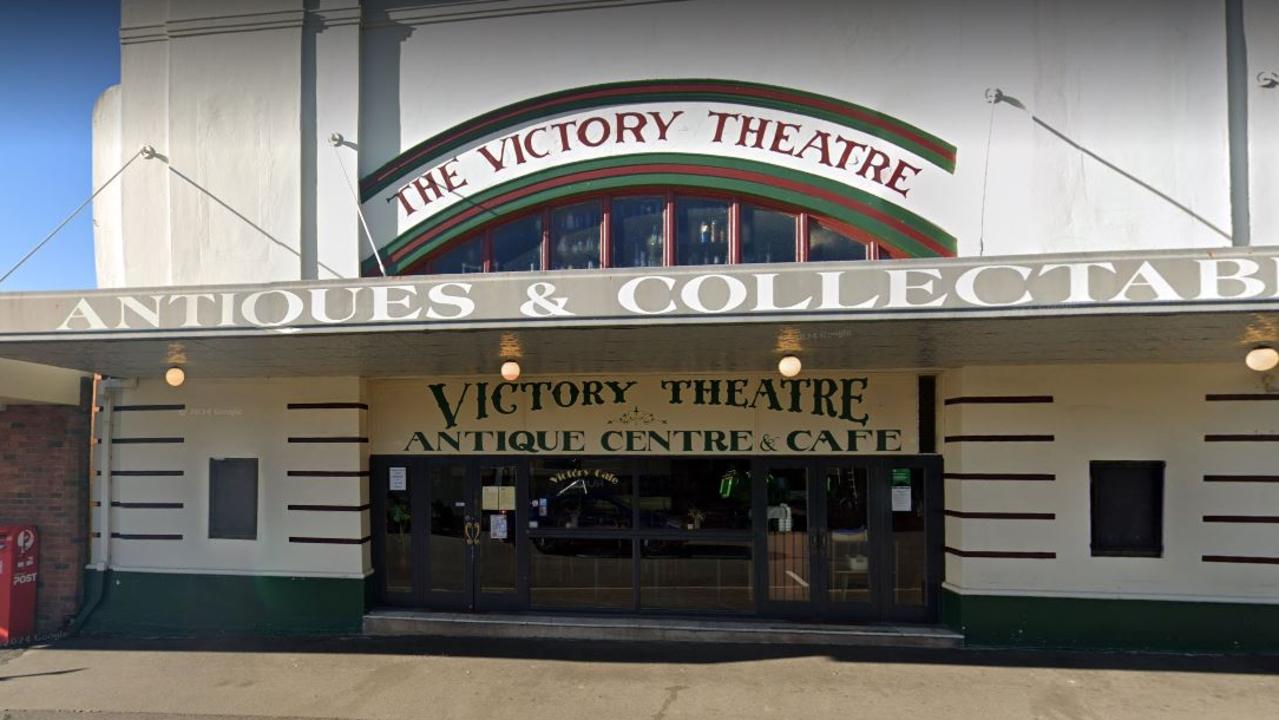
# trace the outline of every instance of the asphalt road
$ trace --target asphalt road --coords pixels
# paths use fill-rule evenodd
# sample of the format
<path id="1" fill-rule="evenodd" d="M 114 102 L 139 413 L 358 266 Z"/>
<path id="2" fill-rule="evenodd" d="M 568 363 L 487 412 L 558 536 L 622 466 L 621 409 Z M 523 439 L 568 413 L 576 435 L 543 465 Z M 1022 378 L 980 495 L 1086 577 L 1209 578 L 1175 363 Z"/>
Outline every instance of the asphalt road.
<path id="1" fill-rule="evenodd" d="M 755 718 L 910 718 L 914 720 L 1077 720 L 1211 718 L 1242 720 L 1279 718 L 1279 657 L 1245 657 L 1013 652 L 965 650 L 833 649 L 728 645 L 580 643 L 424 639 L 338 638 L 307 640 L 164 640 L 82 639 L 0 654 L 0 707 L 11 720 L 111 720 L 169 718 L 209 720 L 257 718 L 379 718 L 567 720 Z"/>

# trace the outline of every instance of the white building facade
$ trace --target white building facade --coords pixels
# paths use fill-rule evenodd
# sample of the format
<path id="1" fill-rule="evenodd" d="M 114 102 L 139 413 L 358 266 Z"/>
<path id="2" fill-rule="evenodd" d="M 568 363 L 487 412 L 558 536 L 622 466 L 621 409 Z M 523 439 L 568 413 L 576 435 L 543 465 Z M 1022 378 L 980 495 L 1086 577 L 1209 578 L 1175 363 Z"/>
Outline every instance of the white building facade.
<path id="1" fill-rule="evenodd" d="M 1269 2 L 804 2 L 471 0 L 465 2 L 124 0 L 121 80 L 94 109 L 95 178 L 143 154 L 94 204 L 99 292 L 3 298 L 5 356 L 101 373 L 95 523 L 92 626 L 108 629 L 351 631 L 378 608 L 766 617 L 946 625 L 974 644 L 1248 650 L 1279 648 L 1279 475 L 1279 391 L 1265 364 L 1279 332 L 1279 92 L 1265 72 L 1279 69 L 1279 12 Z"/>

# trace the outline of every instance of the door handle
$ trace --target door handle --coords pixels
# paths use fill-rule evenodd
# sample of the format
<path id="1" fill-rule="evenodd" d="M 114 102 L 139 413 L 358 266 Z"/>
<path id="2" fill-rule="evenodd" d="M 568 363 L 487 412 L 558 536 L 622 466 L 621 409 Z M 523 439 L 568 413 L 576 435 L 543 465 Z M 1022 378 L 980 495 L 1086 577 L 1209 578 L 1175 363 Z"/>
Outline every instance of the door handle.
<path id="1" fill-rule="evenodd" d="M 480 522 L 467 522 L 464 527 L 464 536 L 468 545 L 478 545 L 481 534 Z"/>
<path id="2" fill-rule="evenodd" d="M 812 551 L 816 553 L 824 551 L 827 547 L 828 539 L 828 531 L 817 531 L 812 533 L 811 534 L 811 541 Z"/>

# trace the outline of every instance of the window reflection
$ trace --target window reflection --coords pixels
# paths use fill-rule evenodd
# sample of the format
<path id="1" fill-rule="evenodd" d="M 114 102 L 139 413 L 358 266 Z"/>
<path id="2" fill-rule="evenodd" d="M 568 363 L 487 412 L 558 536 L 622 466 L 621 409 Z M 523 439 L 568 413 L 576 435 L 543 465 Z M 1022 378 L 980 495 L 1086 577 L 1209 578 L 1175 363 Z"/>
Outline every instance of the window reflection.
<path id="1" fill-rule="evenodd" d="M 750 612 L 754 609 L 753 585 L 751 567 L 752 547 L 749 541 L 683 539 L 679 540 L 644 540 L 642 547 L 641 572 L 641 608 L 673 610 L 700 610 Z"/>
<path id="2" fill-rule="evenodd" d="M 384 543 L 386 590 L 391 593 L 407 593 L 412 591 L 412 517 L 411 498 L 407 490 L 397 491 L 388 490 L 386 497 L 386 529 Z M 407 468 L 400 468 L 402 472 L 407 472 Z"/>
<path id="3" fill-rule="evenodd" d="M 480 526 L 478 575 L 480 592 L 514 593 L 517 585 L 517 566 L 516 533 L 509 527 L 504 537 L 494 538 L 492 530 L 495 517 L 502 516 L 501 522 L 514 521 L 515 513 L 481 506 L 480 513 Z M 479 468 L 481 488 L 515 488 L 519 470 L 515 465 L 485 466 Z"/>
<path id="4" fill-rule="evenodd" d="M 811 588 L 808 528 L 808 473 L 804 467 L 773 467 L 766 480 L 767 507 L 768 599 L 780 601 L 809 601 Z"/>
<path id="5" fill-rule="evenodd" d="M 590 201 L 556 209 L 551 212 L 551 269 L 588 269 L 600 266 L 600 228 L 602 217 L 601 204 L 597 201 Z"/>
<path id="6" fill-rule="evenodd" d="M 466 466 L 458 464 L 443 468 L 432 468 L 428 476 L 430 504 L 429 582 L 427 587 L 434 591 L 459 592 L 466 588 L 466 553 L 464 549 L 467 543 L 464 531 L 467 520 L 464 512 L 466 493 Z"/>
<path id="7" fill-rule="evenodd" d="M 493 271 L 533 271 L 541 269 L 542 219 L 540 214 L 535 214 L 502 226 L 492 231 L 493 255 Z"/>
<path id="8" fill-rule="evenodd" d="M 484 271 L 483 256 L 483 237 L 476 237 L 459 245 L 444 253 L 433 262 L 432 267 L 434 274 L 449 274 L 476 273 Z"/>
<path id="9" fill-rule="evenodd" d="M 765 207 L 747 198 L 674 195 L 673 209 L 666 194 L 598 195 L 566 205 L 533 208 L 517 219 L 483 229 L 402 270 L 400 274 L 499 272 L 602 268 L 659 267 L 671 263 L 692 266 L 725 264 L 731 261 L 745 263 L 791 263 L 802 258 L 809 261 L 849 261 L 906 256 L 855 233 L 832 221 L 823 221 L 800 211 Z M 602 224 L 606 215 L 609 219 L 607 258 Z"/>
<path id="10" fill-rule="evenodd" d="M 729 215 L 730 203 L 722 200 L 709 199 L 677 198 L 676 203 L 677 229 L 677 264 L 682 265 L 700 265 L 723 264 L 728 261 Z"/>
<path id="11" fill-rule="evenodd" d="M 831 467 L 827 469 L 825 486 L 827 527 L 829 533 L 828 558 L 829 597 L 832 602 L 870 602 L 871 553 L 869 519 L 868 471 L 865 466 Z"/>
<path id="12" fill-rule="evenodd" d="M 705 459 L 655 460 L 643 462 L 639 475 L 639 504 L 644 527 L 685 530 L 750 530 L 751 478 L 749 462 Z"/>
<path id="13" fill-rule="evenodd" d="M 532 606 L 540 607 L 631 609 L 634 604 L 634 583 L 632 575 L 632 541 L 628 539 L 588 539 L 535 537 L 530 540 L 530 593 Z"/>
<path id="14" fill-rule="evenodd" d="M 664 264 L 664 218 L 665 200 L 660 197 L 636 197 L 614 199 L 611 208 L 611 264 L 615 267 L 643 267 L 660 266 Z"/>
<path id="15" fill-rule="evenodd" d="M 741 211 L 741 263 L 793 262 L 796 258 L 796 216 L 787 213 L 743 204 Z"/>
<path id="16" fill-rule="evenodd" d="M 924 477 L 922 468 L 893 468 L 890 472 L 892 491 L 905 495 L 906 504 L 893 507 L 892 522 L 891 563 L 895 569 L 893 593 L 895 603 L 902 606 L 923 606 L 926 601 L 927 580 L 926 574 L 925 511 L 922 500 Z M 900 511 L 897 507 L 910 507 Z"/>
<path id="17" fill-rule="evenodd" d="M 829 227 L 816 220 L 810 220 L 808 261 L 835 261 L 862 260 L 866 259 L 866 246 L 860 242 Z"/>

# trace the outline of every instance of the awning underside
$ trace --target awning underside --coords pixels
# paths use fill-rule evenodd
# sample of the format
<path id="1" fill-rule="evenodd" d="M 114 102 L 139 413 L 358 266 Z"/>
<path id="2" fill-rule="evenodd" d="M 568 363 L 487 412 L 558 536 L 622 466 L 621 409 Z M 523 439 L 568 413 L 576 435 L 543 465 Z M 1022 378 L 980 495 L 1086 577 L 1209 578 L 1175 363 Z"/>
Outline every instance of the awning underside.
<path id="1" fill-rule="evenodd" d="M 795 353 L 809 369 L 943 368 L 978 365 L 1239 362 L 1250 348 L 1279 338 L 1279 313 L 1189 313 L 1109 315 L 729 324 L 694 324 L 588 328 L 536 327 L 508 330 L 453 330 L 162 339 L 72 339 L 0 344 L 0 357 L 122 377 L 159 377 L 168 366 L 181 363 L 192 377 L 355 376 L 400 376 L 496 372 L 503 359 L 520 358 L 526 374 L 574 374 L 636 372 L 758 371 L 774 368 L 781 354 Z"/>

